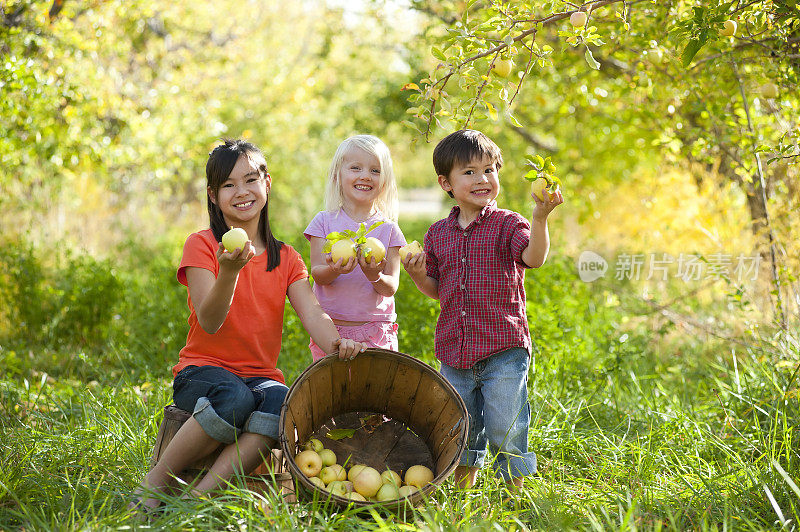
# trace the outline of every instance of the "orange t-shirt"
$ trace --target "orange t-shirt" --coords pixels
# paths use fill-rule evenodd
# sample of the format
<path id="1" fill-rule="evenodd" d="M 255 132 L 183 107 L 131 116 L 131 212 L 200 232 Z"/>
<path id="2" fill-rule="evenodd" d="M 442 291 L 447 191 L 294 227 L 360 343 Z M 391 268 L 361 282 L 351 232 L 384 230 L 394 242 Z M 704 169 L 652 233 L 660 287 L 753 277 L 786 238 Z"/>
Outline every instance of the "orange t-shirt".
<path id="1" fill-rule="evenodd" d="M 190 295 L 188 299 L 190 329 L 185 347 L 180 351 L 178 364 L 173 367 L 173 376 L 188 365 L 211 365 L 221 367 L 243 377 L 262 376 L 284 383 L 283 373 L 275 367 L 280 350 L 285 302 L 288 286 L 294 282 L 308 278 L 307 269 L 299 253 L 289 245 L 283 244 L 280 254 L 281 258 L 280 265 L 270 272 L 266 272 L 267 252 L 254 257 L 240 271 L 231 306 L 226 318 L 219 330 L 213 334 L 206 333 L 200 325 Z M 182 259 L 177 272 L 177 277 L 180 283 L 188 286 L 185 273 L 185 267 L 199 267 L 211 271 L 216 278 L 219 272 L 219 264 L 215 253 L 219 246 L 211 230 L 207 229 L 190 235 L 185 242 Z"/>

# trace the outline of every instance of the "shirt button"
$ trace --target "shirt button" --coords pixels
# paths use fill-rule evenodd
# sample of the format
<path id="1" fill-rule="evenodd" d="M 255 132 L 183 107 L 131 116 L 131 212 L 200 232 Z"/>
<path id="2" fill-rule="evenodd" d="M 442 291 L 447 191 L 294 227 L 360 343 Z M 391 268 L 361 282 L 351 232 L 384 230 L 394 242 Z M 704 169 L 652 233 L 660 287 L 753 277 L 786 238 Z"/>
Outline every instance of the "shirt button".
<path id="1" fill-rule="evenodd" d="M 461 261 L 462 263 L 466 261 L 466 258 L 464 257 L 462 257 Z"/>
<path id="2" fill-rule="evenodd" d="M 462 285 L 461 283 L 460 287 L 463 291 L 465 289 L 465 285 L 463 283 Z"/>
<path id="3" fill-rule="evenodd" d="M 461 313 L 462 316 L 465 316 L 466 314 L 466 312 L 462 310 Z"/>

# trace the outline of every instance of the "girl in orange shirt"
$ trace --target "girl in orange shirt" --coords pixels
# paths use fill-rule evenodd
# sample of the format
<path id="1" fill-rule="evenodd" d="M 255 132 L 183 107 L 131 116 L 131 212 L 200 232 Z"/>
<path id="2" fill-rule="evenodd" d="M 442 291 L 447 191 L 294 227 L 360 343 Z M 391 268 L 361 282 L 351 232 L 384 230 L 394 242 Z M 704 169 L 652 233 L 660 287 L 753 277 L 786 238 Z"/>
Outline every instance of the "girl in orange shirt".
<path id="1" fill-rule="evenodd" d="M 328 353 L 338 352 L 339 358 L 350 359 L 366 348 L 364 344 L 340 337 L 332 321 L 320 306 L 311 289 L 306 268 L 298 252 L 271 235 L 268 214 L 269 194 L 272 182 L 263 154 L 252 144 L 239 140 L 226 140 L 210 153 L 206 168 L 208 205 L 210 228 L 187 237 L 177 275 L 180 282 L 187 286 L 190 331 L 173 372 L 173 399 L 177 407 L 193 412 L 168 445 L 157 464 L 147 473 L 138 491 L 138 499 L 131 507 L 147 511 L 160 505 L 157 495 L 168 487 L 178 472 L 222 446 L 223 450 L 213 465 L 186 496 L 198 495 L 216 487 L 237 473 L 247 474 L 254 469 L 278 440 L 278 422 L 281 405 L 288 390 L 281 371 L 275 367 L 280 349 L 284 304 L 287 297 L 312 339 Z M 222 235 L 232 226 L 246 230 L 249 239 L 241 249 L 228 250 L 220 243 Z"/>

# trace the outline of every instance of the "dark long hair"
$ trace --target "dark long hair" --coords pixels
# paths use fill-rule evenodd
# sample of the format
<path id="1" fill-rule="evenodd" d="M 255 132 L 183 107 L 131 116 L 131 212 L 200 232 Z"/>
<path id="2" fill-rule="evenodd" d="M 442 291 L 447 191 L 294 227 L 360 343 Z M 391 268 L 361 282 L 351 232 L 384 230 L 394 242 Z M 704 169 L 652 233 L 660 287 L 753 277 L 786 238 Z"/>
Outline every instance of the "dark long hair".
<path id="1" fill-rule="evenodd" d="M 209 155 L 206 168 L 207 185 L 216 197 L 221 186 L 229 177 L 232 170 L 241 156 L 247 157 L 257 169 L 262 178 L 266 178 L 267 172 L 267 167 L 264 155 L 255 145 L 240 139 L 223 139 L 223 143 L 214 148 Z M 258 229 L 258 235 L 266 244 L 267 260 L 267 271 L 271 271 L 280 264 L 280 253 L 283 243 L 275 238 L 271 231 L 268 217 L 269 197 L 268 193 L 266 203 L 260 214 Z M 220 207 L 212 201 L 209 194 L 208 201 L 208 209 L 211 229 L 217 242 L 221 241 L 222 235 L 229 230 Z"/>

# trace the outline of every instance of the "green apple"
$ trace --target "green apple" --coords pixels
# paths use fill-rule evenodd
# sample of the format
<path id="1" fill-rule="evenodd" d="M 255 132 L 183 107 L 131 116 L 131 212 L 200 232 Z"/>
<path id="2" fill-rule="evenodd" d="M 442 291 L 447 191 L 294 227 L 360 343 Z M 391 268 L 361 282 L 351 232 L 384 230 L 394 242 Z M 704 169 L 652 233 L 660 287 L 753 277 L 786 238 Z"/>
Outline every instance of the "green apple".
<path id="1" fill-rule="evenodd" d="M 319 478 L 327 485 L 331 484 L 334 481 L 338 480 L 338 472 L 334 469 L 329 466 L 325 466 L 327 467 L 323 467 L 319 473 Z"/>
<path id="2" fill-rule="evenodd" d="M 509 59 L 501 58 L 497 58 L 494 62 L 492 69 L 497 75 L 503 78 L 507 78 L 510 74 L 512 70 L 513 66 L 513 62 Z"/>
<path id="3" fill-rule="evenodd" d="M 391 500 L 399 499 L 399 489 L 395 484 L 391 483 L 384 483 L 379 489 L 375 496 L 377 500 L 383 502 Z"/>
<path id="4" fill-rule="evenodd" d="M 326 467 L 328 467 L 335 471 L 337 476 L 337 480 L 343 481 L 347 480 L 347 473 L 345 469 L 340 465 L 335 463 Z"/>
<path id="5" fill-rule="evenodd" d="M 405 484 L 415 486 L 418 488 L 422 488 L 434 479 L 433 472 L 427 467 L 423 465 L 413 465 L 405 472 Z"/>
<path id="6" fill-rule="evenodd" d="M 585 26 L 586 22 L 587 22 L 588 18 L 586 13 L 581 11 L 575 11 L 570 16 L 570 24 L 574 27 L 581 27 Z"/>
<path id="7" fill-rule="evenodd" d="M 386 249 L 382 242 L 376 238 L 372 237 L 366 237 L 365 243 L 360 246 L 365 259 L 369 262 L 371 258 L 374 258 L 375 262 L 378 263 L 384 259 L 386 254 Z"/>
<path id="8" fill-rule="evenodd" d="M 342 261 L 342 264 L 346 263 L 349 259 L 356 257 L 356 244 L 350 239 L 341 239 L 343 240 L 338 240 L 332 244 L 330 254 L 333 262 Z"/>
<path id="9" fill-rule="evenodd" d="M 325 489 L 326 485 L 325 484 L 319 477 L 315 476 L 309 478 L 310 481 L 316 486 L 320 488 Z"/>
<path id="10" fill-rule="evenodd" d="M 221 241 L 227 251 L 232 253 L 237 249 L 243 250 L 249 238 L 245 230 L 238 227 L 232 227 L 230 230 L 223 234 Z"/>
<path id="11" fill-rule="evenodd" d="M 303 448 L 313 450 L 318 453 L 324 449 L 324 447 L 321 441 L 315 438 L 311 438 L 304 444 Z"/>
<path id="12" fill-rule="evenodd" d="M 336 495 L 344 497 L 348 493 L 345 486 L 343 482 L 338 480 L 334 480 L 328 485 L 326 489 L 330 492 Z"/>
<path id="13" fill-rule="evenodd" d="M 324 448 L 318 452 L 322 461 L 323 466 L 328 466 L 336 464 L 336 455 L 332 450 Z"/>
<path id="14" fill-rule="evenodd" d="M 320 474 L 322 467 L 322 461 L 318 453 L 312 450 L 304 450 L 296 455 L 295 462 L 305 476 L 310 478 Z"/>

